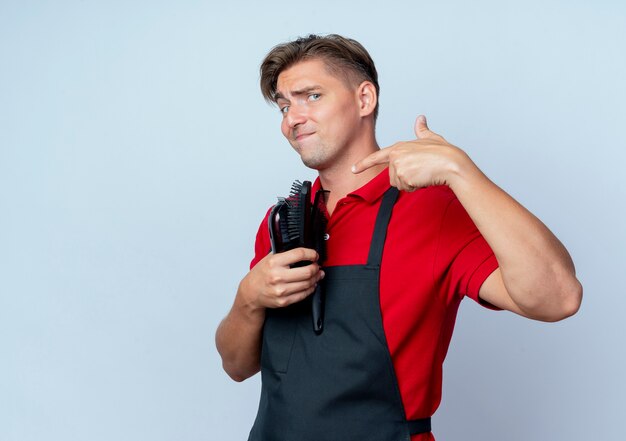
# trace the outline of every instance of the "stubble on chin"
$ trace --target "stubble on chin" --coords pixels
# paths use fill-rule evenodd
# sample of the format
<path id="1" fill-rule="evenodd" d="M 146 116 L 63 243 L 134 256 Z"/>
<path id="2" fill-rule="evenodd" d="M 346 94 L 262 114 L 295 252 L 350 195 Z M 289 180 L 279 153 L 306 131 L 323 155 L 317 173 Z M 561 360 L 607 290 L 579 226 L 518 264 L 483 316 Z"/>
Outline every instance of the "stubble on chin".
<path id="1" fill-rule="evenodd" d="M 301 156 L 302 161 L 305 166 L 311 169 L 319 170 L 323 168 L 324 162 L 321 158 L 315 157 L 307 157 Z"/>
<path id="2" fill-rule="evenodd" d="M 305 166 L 311 169 L 318 170 L 318 171 L 328 167 L 330 161 L 332 161 L 332 158 L 330 158 L 324 146 L 317 146 L 314 148 L 305 149 L 308 150 L 303 153 L 302 149 L 296 148 L 296 150 L 300 156 L 301 160 Z"/>

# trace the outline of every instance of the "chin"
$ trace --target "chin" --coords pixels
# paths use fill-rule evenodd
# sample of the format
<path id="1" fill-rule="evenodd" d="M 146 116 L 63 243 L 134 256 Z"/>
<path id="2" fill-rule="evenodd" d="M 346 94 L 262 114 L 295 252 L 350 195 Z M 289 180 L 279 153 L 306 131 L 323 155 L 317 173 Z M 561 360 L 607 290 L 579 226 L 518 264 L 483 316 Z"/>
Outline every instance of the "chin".
<path id="1" fill-rule="evenodd" d="M 302 161 L 304 165 L 308 168 L 316 170 L 319 170 L 324 168 L 321 164 L 315 161 L 312 161 L 301 158 Z"/>
<path id="2" fill-rule="evenodd" d="M 334 151 L 326 146 L 320 145 L 310 145 L 306 146 L 300 145 L 297 150 L 304 165 L 309 168 L 317 170 L 322 170 L 331 166 L 337 158 Z"/>
<path id="3" fill-rule="evenodd" d="M 300 156 L 302 161 L 305 166 L 311 169 L 318 170 L 322 170 L 328 167 L 329 166 L 328 162 L 329 162 L 327 159 L 323 158 L 318 158 L 304 157 Z"/>

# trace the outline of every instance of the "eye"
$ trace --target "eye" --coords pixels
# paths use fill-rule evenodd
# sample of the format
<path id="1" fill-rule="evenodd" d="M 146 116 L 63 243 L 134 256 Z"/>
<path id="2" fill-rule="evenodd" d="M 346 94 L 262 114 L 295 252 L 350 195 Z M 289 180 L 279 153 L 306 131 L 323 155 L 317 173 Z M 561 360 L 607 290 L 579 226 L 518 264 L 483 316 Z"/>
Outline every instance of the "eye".
<path id="1" fill-rule="evenodd" d="M 280 113 L 284 115 L 285 114 L 286 114 L 289 108 L 289 106 L 287 105 L 280 107 L 279 112 L 280 110 Z"/>
<path id="2" fill-rule="evenodd" d="M 309 100 L 314 101 L 316 101 L 320 99 L 321 98 L 321 94 L 317 93 L 313 93 L 309 95 Z"/>

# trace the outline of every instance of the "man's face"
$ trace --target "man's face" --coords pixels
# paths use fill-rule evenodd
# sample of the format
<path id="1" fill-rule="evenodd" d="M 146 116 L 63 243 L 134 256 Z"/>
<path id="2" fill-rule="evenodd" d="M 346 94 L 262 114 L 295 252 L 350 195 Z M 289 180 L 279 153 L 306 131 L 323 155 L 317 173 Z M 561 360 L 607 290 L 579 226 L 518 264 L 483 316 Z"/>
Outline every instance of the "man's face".
<path id="1" fill-rule="evenodd" d="M 358 96 L 356 88 L 349 86 L 346 81 L 336 77 L 328 72 L 322 59 L 314 59 L 298 63 L 280 73 L 277 82 L 277 104 L 283 116 L 281 130 L 294 149 L 299 153 L 304 164 L 308 167 L 319 170 L 325 169 L 334 163 L 353 139 L 360 121 Z"/>

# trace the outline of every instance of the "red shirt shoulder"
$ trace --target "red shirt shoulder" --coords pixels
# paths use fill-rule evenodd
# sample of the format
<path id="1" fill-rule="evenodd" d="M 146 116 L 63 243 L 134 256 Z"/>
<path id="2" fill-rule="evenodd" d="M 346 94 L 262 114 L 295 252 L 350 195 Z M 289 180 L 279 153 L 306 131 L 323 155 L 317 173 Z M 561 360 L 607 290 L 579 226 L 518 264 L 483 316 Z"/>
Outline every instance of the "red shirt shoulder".
<path id="1" fill-rule="evenodd" d="M 268 220 L 270 212 L 273 207 L 272 205 L 267 211 L 258 229 L 256 236 L 254 250 L 254 256 L 250 263 L 250 270 L 262 259 L 271 252 L 271 244 L 270 240 L 269 231 Z"/>

